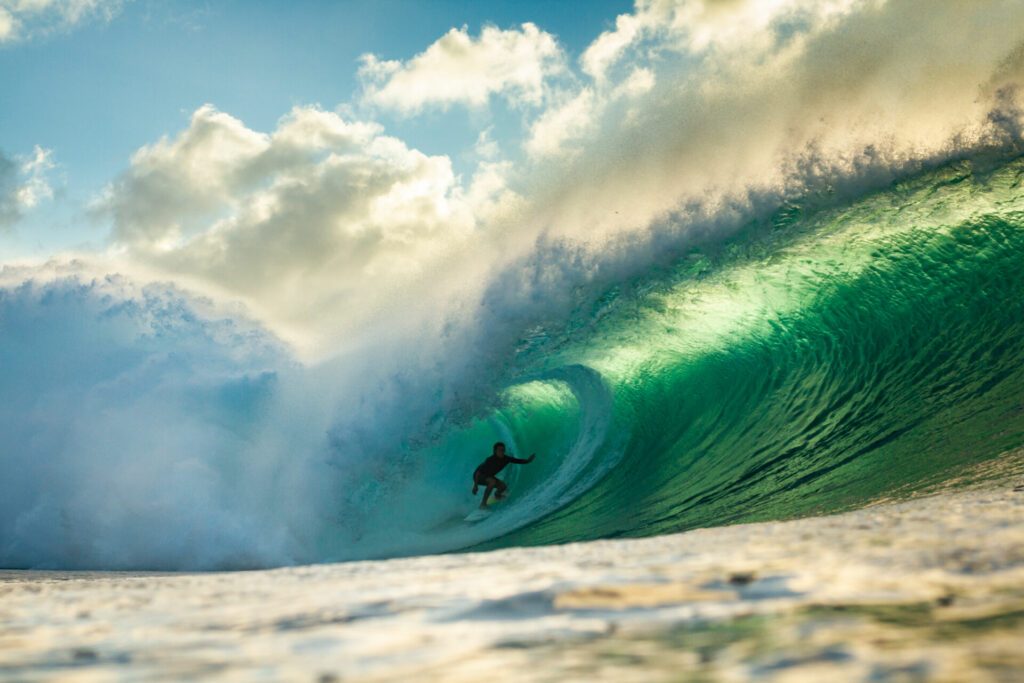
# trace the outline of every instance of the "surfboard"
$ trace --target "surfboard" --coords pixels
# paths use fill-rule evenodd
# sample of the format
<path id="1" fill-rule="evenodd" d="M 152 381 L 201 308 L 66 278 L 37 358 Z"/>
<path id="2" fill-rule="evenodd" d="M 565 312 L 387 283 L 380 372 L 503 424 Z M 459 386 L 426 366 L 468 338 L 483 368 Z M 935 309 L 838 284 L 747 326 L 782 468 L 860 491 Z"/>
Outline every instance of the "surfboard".
<path id="1" fill-rule="evenodd" d="M 492 514 L 493 510 L 489 509 L 502 502 L 508 500 L 508 494 L 506 491 L 506 495 L 500 500 L 495 497 L 491 498 L 488 503 L 488 509 L 478 508 L 469 513 L 463 520 L 467 522 L 477 522 L 485 519 Z"/>
<path id="2" fill-rule="evenodd" d="M 492 510 L 476 509 L 469 513 L 463 520 L 467 522 L 478 522 L 484 520 L 492 514 Z"/>

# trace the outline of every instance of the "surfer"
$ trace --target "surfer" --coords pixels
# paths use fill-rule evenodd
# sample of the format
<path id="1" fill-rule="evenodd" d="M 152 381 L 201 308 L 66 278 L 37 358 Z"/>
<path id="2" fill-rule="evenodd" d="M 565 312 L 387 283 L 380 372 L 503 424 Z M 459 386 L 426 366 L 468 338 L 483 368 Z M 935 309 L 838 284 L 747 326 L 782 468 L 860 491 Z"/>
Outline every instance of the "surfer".
<path id="1" fill-rule="evenodd" d="M 473 475 L 473 495 L 477 494 L 479 486 L 486 486 L 480 508 L 485 510 L 493 489 L 497 489 L 495 496 L 498 501 L 504 498 L 507 486 L 502 480 L 497 479 L 496 475 L 509 463 L 524 464 L 532 462 L 535 458 L 535 454 L 531 454 L 528 459 L 520 459 L 506 454 L 504 442 L 498 442 L 493 445 L 492 455 L 477 467 Z"/>

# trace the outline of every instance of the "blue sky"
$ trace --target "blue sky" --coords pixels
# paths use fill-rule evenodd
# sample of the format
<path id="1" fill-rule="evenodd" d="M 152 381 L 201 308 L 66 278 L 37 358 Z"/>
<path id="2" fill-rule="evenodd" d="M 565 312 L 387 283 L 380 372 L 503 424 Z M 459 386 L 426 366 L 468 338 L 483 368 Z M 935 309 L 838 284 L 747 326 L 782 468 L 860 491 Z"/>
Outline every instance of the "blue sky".
<path id="1" fill-rule="evenodd" d="M 527 21 L 554 35 L 572 60 L 632 4 L 623 0 L 526 1 L 472 2 L 466 0 L 343 2 L 169 2 L 165 0 L 139 0 L 125 4 L 109 21 L 97 17 L 61 31 L 0 45 L 0 78 L 4 102 L 0 109 L 0 153 L 26 159 L 36 145 L 52 151 L 54 196 L 23 217 L 16 231 L 0 231 L 0 255 L 42 254 L 54 248 L 101 240 L 107 226 L 84 218 L 85 205 L 127 166 L 134 150 L 184 128 L 192 112 L 207 102 L 238 118 L 255 130 L 268 131 L 294 105 L 318 104 L 327 109 L 352 101 L 358 93 L 358 58 L 365 52 L 400 61 L 414 56 L 453 27 L 466 26 L 473 36 L 486 24 L 512 29 Z M 449 154 L 461 172 L 460 149 L 473 141 L 482 122 L 467 126 L 469 117 L 514 117 L 499 104 L 484 111 L 455 108 L 414 117 L 375 112 L 389 133 L 430 154 Z"/>

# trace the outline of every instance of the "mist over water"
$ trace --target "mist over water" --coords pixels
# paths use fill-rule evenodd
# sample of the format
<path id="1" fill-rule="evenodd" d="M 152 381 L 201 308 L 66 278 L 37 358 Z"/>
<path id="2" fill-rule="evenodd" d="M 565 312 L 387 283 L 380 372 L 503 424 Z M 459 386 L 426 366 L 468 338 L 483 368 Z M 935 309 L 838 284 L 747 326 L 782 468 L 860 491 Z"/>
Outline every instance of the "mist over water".
<path id="1" fill-rule="evenodd" d="M 396 202 L 392 174 L 404 191 L 445 166 L 368 127 L 331 130 L 341 144 L 371 149 L 344 157 L 336 146 L 301 148 L 295 136 L 334 115 L 296 111 L 269 137 L 210 109 L 197 112 L 188 130 L 137 155 L 107 205 L 116 225 L 112 252 L 0 270 L 0 468 L 0 567 L 185 569 L 240 568 L 437 552 L 473 547 L 651 534 L 744 520 L 779 518 L 856 506 L 891 490 L 923 485 L 1024 442 L 1024 212 L 1018 40 L 1011 21 L 1021 11 L 993 2 L 956 34 L 953 8 L 914 18 L 898 3 L 830 13 L 794 2 L 756 35 L 715 35 L 716 17 L 705 17 L 712 38 L 655 21 L 656 6 L 641 3 L 635 14 L 648 47 L 686 38 L 679 57 L 656 68 L 656 84 L 632 101 L 611 93 L 614 65 L 592 83 L 593 116 L 586 132 L 561 144 L 578 151 L 559 160 L 525 159 L 506 180 L 510 196 L 484 204 L 446 193 L 444 208 L 420 195 L 400 231 L 364 229 L 333 242 L 325 237 L 359 200 L 340 193 L 355 164 Z M 277 192 L 223 219 L 211 190 L 209 227 L 197 207 L 182 242 L 170 242 L 153 216 L 174 208 L 133 203 L 170 158 L 211 139 L 247 150 L 222 192 Z M 507 470 L 514 496 L 484 522 L 469 525 L 471 472 L 497 439 L 537 463 Z M 936 84 L 927 65 L 961 63 L 966 43 L 975 45 L 971 59 Z M 261 176 L 273 161 L 306 180 L 290 184 Z M 323 196 L 345 205 L 342 214 L 316 215 Z M 272 234 L 284 242 L 254 247 L 253 234 Z M 883 59 L 862 46 L 889 47 Z"/>

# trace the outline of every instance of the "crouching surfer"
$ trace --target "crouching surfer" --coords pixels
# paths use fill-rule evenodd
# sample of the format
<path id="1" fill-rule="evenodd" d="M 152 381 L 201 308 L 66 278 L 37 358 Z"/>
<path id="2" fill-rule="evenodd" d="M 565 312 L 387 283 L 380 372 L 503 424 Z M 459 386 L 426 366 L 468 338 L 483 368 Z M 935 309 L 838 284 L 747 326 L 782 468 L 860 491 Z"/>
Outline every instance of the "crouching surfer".
<path id="1" fill-rule="evenodd" d="M 501 442 L 496 442 L 493 447 L 492 455 L 477 467 L 473 475 L 473 486 L 472 493 L 476 496 L 479 486 L 486 486 L 480 508 L 486 509 L 492 490 L 497 489 L 495 496 L 498 501 L 504 498 L 507 486 L 502 480 L 497 479 L 496 475 L 509 463 L 524 464 L 532 462 L 535 458 L 535 454 L 531 454 L 528 459 L 520 459 L 506 454 L 505 444 Z"/>

